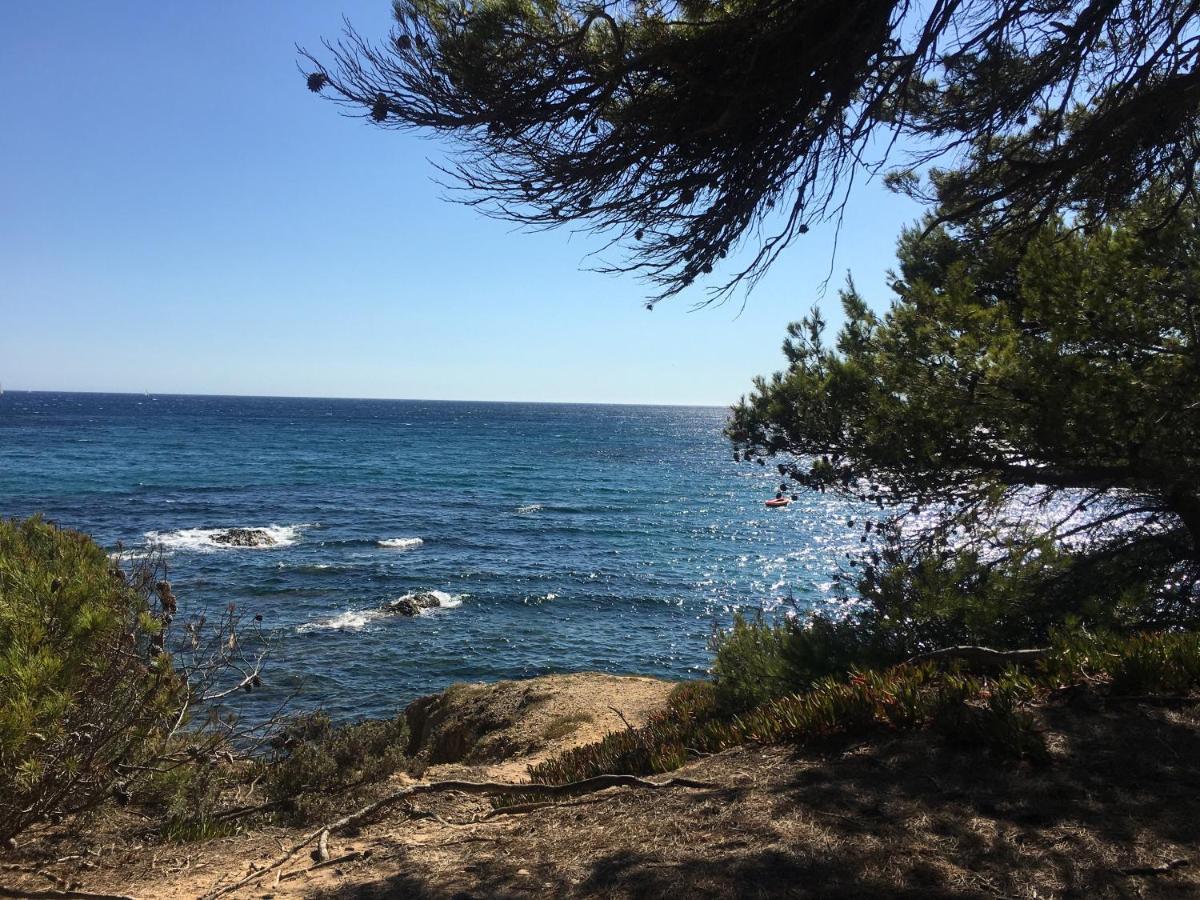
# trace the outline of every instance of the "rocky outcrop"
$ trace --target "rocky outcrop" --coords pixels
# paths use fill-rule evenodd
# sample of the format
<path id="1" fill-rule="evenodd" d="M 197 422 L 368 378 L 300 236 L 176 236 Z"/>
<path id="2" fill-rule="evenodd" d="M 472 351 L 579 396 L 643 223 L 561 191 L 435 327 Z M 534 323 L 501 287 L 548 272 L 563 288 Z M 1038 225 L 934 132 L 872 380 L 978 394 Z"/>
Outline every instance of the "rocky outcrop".
<path id="1" fill-rule="evenodd" d="M 431 592 L 419 592 L 412 594 L 406 595 L 391 602 L 386 609 L 393 613 L 405 616 L 416 616 L 426 609 L 441 607 L 441 599 L 435 594 Z"/>
<path id="2" fill-rule="evenodd" d="M 489 767 L 480 777 L 519 780 L 526 777 L 526 768 L 553 752 L 601 739 L 608 732 L 644 724 L 653 712 L 662 708 L 675 683 L 648 678 L 591 673 L 578 673 L 488 684 L 455 684 L 438 694 L 417 699 L 404 710 L 411 739 L 406 753 L 426 766 L 453 764 Z"/>
<path id="3" fill-rule="evenodd" d="M 218 544 L 235 547 L 257 547 L 270 546 L 276 544 L 276 540 L 264 529 L 246 528 L 231 528 L 214 533 L 211 537 L 211 541 Z"/>

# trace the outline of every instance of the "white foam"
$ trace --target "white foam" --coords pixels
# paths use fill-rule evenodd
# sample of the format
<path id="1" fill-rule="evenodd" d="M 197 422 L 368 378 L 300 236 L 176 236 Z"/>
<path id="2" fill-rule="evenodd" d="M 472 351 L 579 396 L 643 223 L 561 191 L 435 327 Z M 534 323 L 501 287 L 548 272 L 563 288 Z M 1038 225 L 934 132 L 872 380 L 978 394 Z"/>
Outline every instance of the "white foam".
<path id="1" fill-rule="evenodd" d="M 348 610 L 343 613 L 330 619 L 302 624 L 296 628 L 297 633 L 306 633 L 324 630 L 337 630 L 356 631 L 385 615 L 385 610 Z"/>
<path id="2" fill-rule="evenodd" d="M 542 504 L 538 503 L 534 503 L 520 506 L 515 509 L 515 512 L 519 514 L 527 514 L 540 511 L 544 508 Z"/>
<path id="3" fill-rule="evenodd" d="M 220 550 L 247 549 L 271 549 L 292 546 L 299 540 L 303 529 L 311 527 L 307 522 L 295 525 L 235 526 L 216 528 L 190 528 L 167 532 L 154 531 L 146 532 L 145 537 L 149 544 L 158 545 L 166 549 L 205 552 Z M 266 533 L 273 543 L 259 547 L 236 547 L 215 541 L 214 536 L 229 531 L 231 527 L 245 528 Z"/>
<path id="4" fill-rule="evenodd" d="M 405 593 L 382 608 L 359 610 L 348 610 L 336 616 L 318 621 L 305 623 L 297 626 L 296 631 L 301 634 L 327 630 L 358 631 L 382 619 L 394 616 L 390 606 L 400 601 L 413 598 L 419 594 L 434 596 L 439 602 L 439 607 L 420 610 L 419 615 L 429 614 L 436 609 L 455 608 L 461 606 L 466 594 L 455 595 L 438 590 Z"/>
<path id="5" fill-rule="evenodd" d="M 405 600 L 411 599 L 419 595 L 426 595 L 435 597 L 438 601 L 440 609 L 455 608 L 461 606 L 466 594 L 451 594 L 440 589 L 407 593 L 392 601 L 392 604 Z M 433 608 L 421 610 L 421 615 L 430 612 Z"/>
<path id="6" fill-rule="evenodd" d="M 410 549 L 421 545 L 425 542 L 419 537 L 398 537 L 396 538 L 383 539 L 376 541 L 380 547 L 396 549 Z"/>

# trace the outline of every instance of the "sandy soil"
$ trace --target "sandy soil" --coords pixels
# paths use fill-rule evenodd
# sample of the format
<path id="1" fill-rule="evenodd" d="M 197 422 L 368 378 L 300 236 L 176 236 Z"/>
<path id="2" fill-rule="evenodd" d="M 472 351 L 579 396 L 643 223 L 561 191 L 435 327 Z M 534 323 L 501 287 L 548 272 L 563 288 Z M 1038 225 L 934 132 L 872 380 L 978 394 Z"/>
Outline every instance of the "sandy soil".
<path id="1" fill-rule="evenodd" d="M 437 796 L 393 807 L 356 834 L 332 839 L 333 855 L 370 850 L 370 856 L 272 883 L 270 878 L 233 896 L 336 898 L 674 898 L 773 897 L 892 898 L 1200 897 L 1200 714 L 1194 706 L 1179 709 L 1129 704 L 1105 710 L 1059 707 L 1041 712 L 1053 759 L 1035 769 L 948 746 L 931 733 L 908 734 L 816 753 L 774 747 L 746 747 L 698 760 L 677 774 L 711 783 L 712 789 L 645 790 L 615 789 L 536 812 L 471 821 L 491 809 L 485 802 L 463 796 Z M 651 680 L 579 675 L 495 687 L 497 703 L 520 714 L 473 746 L 479 762 L 434 765 L 425 777 L 513 775 L 516 766 L 623 724 L 611 704 L 636 726 L 671 687 Z M 87 856 L 42 866 L 89 889 L 147 897 L 197 897 L 266 863 L 301 833 L 269 827 L 246 835 L 190 845 L 109 846 L 101 835 L 61 843 Z M 486 696 L 461 688 L 453 716 L 469 720 L 486 706 Z M 489 763 L 485 758 L 505 747 L 533 747 L 528 756 Z M 571 714 L 594 716 L 570 733 L 550 740 Z M 26 887 L 53 887 L 48 879 L 19 875 Z M 287 872 L 312 865 L 304 855 Z M 13 861 L 27 867 L 37 862 L 29 856 Z"/>

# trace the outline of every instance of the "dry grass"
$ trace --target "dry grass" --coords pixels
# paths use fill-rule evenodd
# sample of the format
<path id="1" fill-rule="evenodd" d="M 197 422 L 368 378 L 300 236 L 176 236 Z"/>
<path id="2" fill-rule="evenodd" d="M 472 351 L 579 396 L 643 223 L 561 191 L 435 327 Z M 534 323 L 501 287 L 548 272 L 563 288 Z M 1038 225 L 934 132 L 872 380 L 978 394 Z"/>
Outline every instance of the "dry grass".
<path id="1" fill-rule="evenodd" d="M 554 717 L 544 728 L 542 732 L 543 738 L 548 741 L 558 740 L 576 732 L 582 724 L 594 722 L 594 717 L 588 712 L 576 712 Z"/>
<path id="2" fill-rule="evenodd" d="M 801 755 L 782 748 L 739 748 L 689 765 L 686 775 L 728 786 L 706 794 L 619 794 L 599 802 L 542 811 L 503 831 L 480 826 L 456 835 L 454 847 L 395 846 L 391 859 L 315 894 L 327 898 L 577 897 L 598 898 L 713 897 L 929 898 L 946 897 L 1200 897 L 1200 720 L 1195 713 L 1142 708 L 1090 713 L 1065 708 L 1042 711 L 1053 760 L 1045 767 L 1003 767 L 988 755 L 951 749 L 924 732 L 821 756 Z M 1183 858 L 1191 864 L 1158 876 L 1129 876 L 1119 870 Z"/>
<path id="3" fill-rule="evenodd" d="M 534 812 L 463 824 L 490 809 L 484 801 L 449 795 L 423 800 L 414 808 L 397 808 L 331 848 L 335 854 L 370 849 L 371 857 L 237 896 L 348 898 L 653 898 L 798 897 L 831 898 L 1049 898 L 1200 897 L 1200 706 L 1108 703 L 1094 693 L 1064 692 L 1056 704 L 1034 710 L 1050 751 L 1045 765 L 1006 762 L 985 751 L 949 746 L 935 732 L 921 731 L 813 750 L 747 746 L 697 760 L 677 774 L 721 785 L 712 791 L 660 792 L 614 791 Z M 151 897 L 198 897 L 218 880 L 273 857 L 297 834 L 279 827 L 184 847 L 147 843 L 129 818 L 98 823 L 86 834 L 47 834 L 42 846 L 3 860 L 29 867 L 42 866 L 87 888 Z M 1185 858 L 1190 864 L 1158 875 L 1129 875 L 1120 870 L 1160 864 Z M 539 727 L 570 712 L 539 703 L 529 719 Z M 4 873 L 0 881 L 11 886 L 22 876 Z M 30 874 L 25 887 L 50 886 Z"/>

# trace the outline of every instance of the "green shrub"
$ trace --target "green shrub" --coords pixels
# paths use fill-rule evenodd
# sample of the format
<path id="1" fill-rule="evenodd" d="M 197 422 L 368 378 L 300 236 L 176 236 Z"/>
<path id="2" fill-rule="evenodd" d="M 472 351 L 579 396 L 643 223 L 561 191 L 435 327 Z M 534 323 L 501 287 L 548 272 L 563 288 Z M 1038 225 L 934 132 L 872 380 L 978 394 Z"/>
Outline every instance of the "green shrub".
<path id="1" fill-rule="evenodd" d="M 714 682 L 705 680 L 683 682 L 675 686 L 669 694 L 666 701 L 667 713 L 676 717 L 684 717 L 699 721 L 705 721 L 715 716 L 718 708 L 718 692 Z"/>
<path id="2" fill-rule="evenodd" d="M 1050 684 L 1067 685 L 1086 679 L 1093 682 L 1099 678 L 1107 681 L 1110 693 L 1116 696 L 1187 692 L 1200 686 L 1200 634 L 1193 632 L 1178 632 L 1117 635 L 1110 633 L 1091 634 L 1080 629 L 1065 629 L 1055 634 L 1053 655 L 1043 664 L 1044 679 Z"/>
<path id="3" fill-rule="evenodd" d="M 1027 759 L 1038 764 L 1048 760 L 1048 750 L 1035 720 L 1027 706 L 1039 692 L 1034 680 L 1017 671 L 1010 669 L 996 679 L 978 680 L 969 676 L 956 675 L 948 677 L 940 702 L 931 717 L 931 723 L 950 743 L 965 747 L 988 747 L 1002 757 Z"/>
<path id="4" fill-rule="evenodd" d="M 726 713 L 738 713 L 754 708 L 771 699 L 808 688 L 824 678 L 845 675 L 852 670 L 890 664 L 906 657 L 884 647 L 877 630 L 855 617 L 836 620 L 817 614 L 804 620 L 786 619 L 768 621 L 760 614 L 751 620 L 738 613 L 730 629 L 717 635 L 712 643 L 715 653 L 713 672 L 718 706 Z"/>
<path id="5" fill-rule="evenodd" d="M 754 695 L 749 673 L 777 672 L 774 690 L 789 679 L 811 679 L 817 666 L 790 668 L 788 653 L 794 639 L 803 643 L 811 632 L 789 623 L 736 620 L 732 639 L 719 645 L 716 683 L 693 682 L 680 685 L 670 695 L 666 707 L 641 728 L 618 731 L 593 744 L 575 748 L 529 769 L 532 781 L 561 785 L 602 774 L 654 774 L 676 769 L 697 753 L 711 753 L 749 742 L 814 744 L 890 731 L 932 728 L 955 745 L 986 748 L 1001 756 L 1044 762 L 1049 754 L 1030 706 L 1056 688 L 1083 682 L 1117 697 L 1165 692 L 1179 695 L 1200 688 L 1200 633 L 1096 634 L 1076 630 L 1056 634 L 1050 655 L 1030 671 L 1007 670 L 995 676 L 974 674 L 955 661 L 941 668 L 931 663 L 856 671 L 809 681 L 803 690 L 772 696 L 750 709 L 731 712 Z M 808 647 L 824 646 L 830 632 L 817 632 Z M 838 659 L 833 653 L 809 659 Z"/>
<path id="6" fill-rule="evenodd" d="M 96 805 L 155 756 L 178 721 L 185 684 L 154 643 L 163 626 L 153 604 L 153 572 L 142 568 L 126 575 L 89 537 L 35 519 L 0 522 L 0 838 L 11 837 L 41 818 L 81 811 Z"/>
<path id="7" fill-rule="evenodd" d="M 136 796 L 136 800 L 159 811 L 163 821 L 159 832 L 164 839 L 179 842 L 201 840 L 230 834 L 237 830 L 238 821 L 221 815 L 231 790 L 239 780 L 239 772 L 223 760 L 203 759 L 169 768 L 151 781 Z"/>
<path id="8" fill-rule="evenodd" d="M 371 720 L 338 726 L 322 711 L 296 717 L 284 726 L 272 742 L 275 754 L 264 763 L 264 787 L 270 800 L 285 801 L 296 820 L 307 821 L 325 815 L 332 807 L 331 798 L 357 787 L 382 780 L 402 768 L 407 760 L 405 753 L 410 735 L 404 715 L 388 720 Z"/>
<path id="9" fill-rule="evenodd" d="M 789 621 L 767 622 L 760 614 L 751 619 L 739 612 L 735 614 L 731 628 L 715 636 L 713 643 L 715 654 L 713 669 L 718 705 L 729 712 L 750 709 L 792 689 L 793 679 L 784 650 L 793 637 L 794 628 Z"/>
<path id="10" fill-rule="evenodd" d="M 603 774 L 652 774 L 670 771 L 684 764 L 694 753 L 711 753 L 749 742 L 814 745 L 885 732 L 934 726 L 954 743 L 986 747 L 1004 756 L 1044 759 L 1045 747 L 1026 706 L 1035 696 L 1034 682 L 1019 673 L 1006 673 L 997 679 L 980 679 L 953 671 L 944 673 L 931 664 L 917 666 L 904 665 L 883 671 L 853 672 L 847 679 L 825 678 L 804 692 L 774 698 L 741 715 L 725 716 L 715 702 L 716 688 L 708 692 L 688 686 L 685 703 L 676 697 L 643 728 L 618 731 L 593 744 L 570 750 L 530 769 L 531 780 L 559 785 Z"/>

